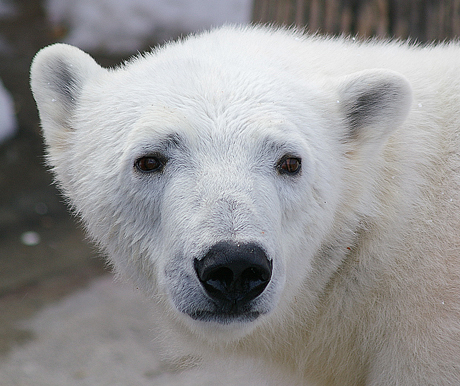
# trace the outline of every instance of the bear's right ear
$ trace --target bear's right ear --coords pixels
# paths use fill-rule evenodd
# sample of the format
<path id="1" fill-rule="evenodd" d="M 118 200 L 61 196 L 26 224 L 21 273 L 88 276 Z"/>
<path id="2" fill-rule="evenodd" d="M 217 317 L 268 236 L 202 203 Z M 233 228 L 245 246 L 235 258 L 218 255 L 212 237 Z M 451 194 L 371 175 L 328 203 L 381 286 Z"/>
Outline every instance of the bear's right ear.
<path id="1" fill-rule="evenodd" d="M 344 136 L 344 141 L 356 144 L 361 148 L 366 148 L 372 152 L 384 143 L 391 133 L 401 125 L 409 114 L 412 102 L 412 89 L 407 79 L 402 75 L 393 71 L 381 69 L 372 70 L 366 70 L 349 75 L 341 79 L 339 86 L 339 98 L 340 106 L 348 128 Z"/>
<path id="2" fill-rule="evenodd" d="M 106 70 L 101 67 L 87 54 L 75 47 L 65 44 L 54 44 L 43 49 L 36 54 L 31 66 L 31 87 L 38 109 L 45 140 L 51 151 L 62 148 L 66 143 L 71 129 L 69 121 L 72 115 L 82 89 L 86 81 Z"/>

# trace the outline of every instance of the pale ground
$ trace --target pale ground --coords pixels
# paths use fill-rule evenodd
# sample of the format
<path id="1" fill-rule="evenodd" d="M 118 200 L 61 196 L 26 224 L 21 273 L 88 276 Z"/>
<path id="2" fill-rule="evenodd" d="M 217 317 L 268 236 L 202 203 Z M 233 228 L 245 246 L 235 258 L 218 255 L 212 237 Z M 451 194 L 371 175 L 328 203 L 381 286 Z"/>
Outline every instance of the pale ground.
<path id="1" fill-rule="evenodd" d="M 0 385 L 5 386 L 74 386 L 94 386 L 163 385 L 168 386 L 191 385 L 263 385 L 250 377 L 251 369 L 231 369 L 221 363 L 214 366 L 211 372 L 200 369 L 189 369 L 181 372 L 160 361 L 155 345 L 155 339 L 151 329 L 153 322 L 146 299 L 129 286 L 114 281 L 112 275 L 106 274 L 91 280 L 86 288 L 80 289 L 45 307 L 29 319 L 17 320 L 17 327 L 22 330 L 29 331 L 31 338 L 26 343 L 16 345 L 5 355 L 0 358 Z"/>

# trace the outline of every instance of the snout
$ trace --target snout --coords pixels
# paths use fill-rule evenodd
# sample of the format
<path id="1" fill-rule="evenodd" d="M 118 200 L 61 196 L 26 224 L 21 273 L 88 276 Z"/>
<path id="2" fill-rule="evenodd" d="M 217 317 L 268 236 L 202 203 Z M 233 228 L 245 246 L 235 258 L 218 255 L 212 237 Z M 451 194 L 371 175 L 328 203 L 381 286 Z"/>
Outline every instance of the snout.
<path id="1" fill-rule="evenodd" d="M 217 312 L 227 315 L 240 315 L 245 313 L 249 303 L 262 293 L 270 281 L 272 273 L 272 262 L 261 247 L 253 243 L 238 244 L 231 242 L 221 242 L 211 247 L 204 257 L 194 260 L 194 266 L 196 274 L 207 296 L 214 302 Z"/>

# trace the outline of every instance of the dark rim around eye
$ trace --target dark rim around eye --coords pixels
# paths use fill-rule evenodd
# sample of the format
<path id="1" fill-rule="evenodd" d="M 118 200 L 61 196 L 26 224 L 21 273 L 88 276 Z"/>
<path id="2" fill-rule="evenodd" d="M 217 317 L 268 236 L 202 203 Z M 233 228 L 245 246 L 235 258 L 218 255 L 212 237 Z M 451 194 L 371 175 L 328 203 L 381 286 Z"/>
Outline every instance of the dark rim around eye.
<path id="1" fill-rule="evenodd" d="M 165 160 L 157 156 L 146 156 L 138 159 L 135 163 L 135 167 L 140 171 L 144 173 L 150 173 L 159 172 L 163 170 L 165 164 Z"/>
<path id="2" fill-rule="evenodd" d="M 278 171 L 282 174 L 294 175 L 299 173 L 301 169 L 301 158 L 288 156 L 281 159 L 278 164 Z"/>

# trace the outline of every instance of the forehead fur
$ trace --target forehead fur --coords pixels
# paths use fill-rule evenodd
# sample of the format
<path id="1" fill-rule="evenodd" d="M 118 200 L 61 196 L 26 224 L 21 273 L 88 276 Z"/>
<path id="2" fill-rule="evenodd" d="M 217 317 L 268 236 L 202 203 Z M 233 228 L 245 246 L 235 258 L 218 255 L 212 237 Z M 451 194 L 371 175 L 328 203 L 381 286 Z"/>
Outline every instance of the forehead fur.
<path id="1" fill-rule="evenodd" d="M 246 103 L 243 108 L 254 108 L 252 104 L 277 103 L 277 111 L 294 100 L 293 95 L 299 100 L 314 99 L 318 97 L 317 76 L 311 78 L 298 68 L 292 73 L 294 66 L 290 61 L 287 52 L 267 52 L 267 47 L 258 47 L 257 37 L 247 34 L 235 35 L 233 30 L 222 29 L 211 34 L 190 37 L 185 40 L 176 42 L 135 58 L 114 72 L 120 83 L 113 79 L 109 81 L 117 89 L 122 89 L 125 98 L 127 92 L 133 92 L 130 96 L 135 99 L 142 99 L 147 103 L 157 101 L 171 107 L 180 107 L 189 106 L 193 108 L 208 109 L 204 112 L 210 115 L 223 110 L 234 104 Z M 299 43 L 291 36 L 294 46 Z M 239 39 L 244 40 L 244 44 L 238 44 Z"/>
<path id="2" fill-rule="evenodd" d="M 271 66 L 256 55 L 247 56 L 236 47 L 224 49 L 224 44 L 217 44 L 203 36 L 199 38 L 190 38 L 187 43 L 179 42 L 137 58 L 117 69 L 111 71 L 103 81 L 95 85 L 88 85 L 75 117 L 81 121 L 80 127 L 88 123 L 90 131 L 97 121 L 100 128 L 105 127 L 109 132 L 123 128 L 124 135 L 129 134 L 129 144 L 145 143 L 177 132 L 186 135 L 190 140 L 200 137 L 201 142 L 208 138 L 228 140 L 231 135 L 233 142 L 240 136 L 243 142 L 250 138 L 263 140 L 267 133 L 286 142 L 317 127 L 318 120 L 324 115 L 326 93 L 321 93 L 321 88 L 308 81 L 296 78 L 280 70 L 279 64 Z M 103 111 L 96 107 L 103 89 L 104 103 L 110 107 Z"/>

